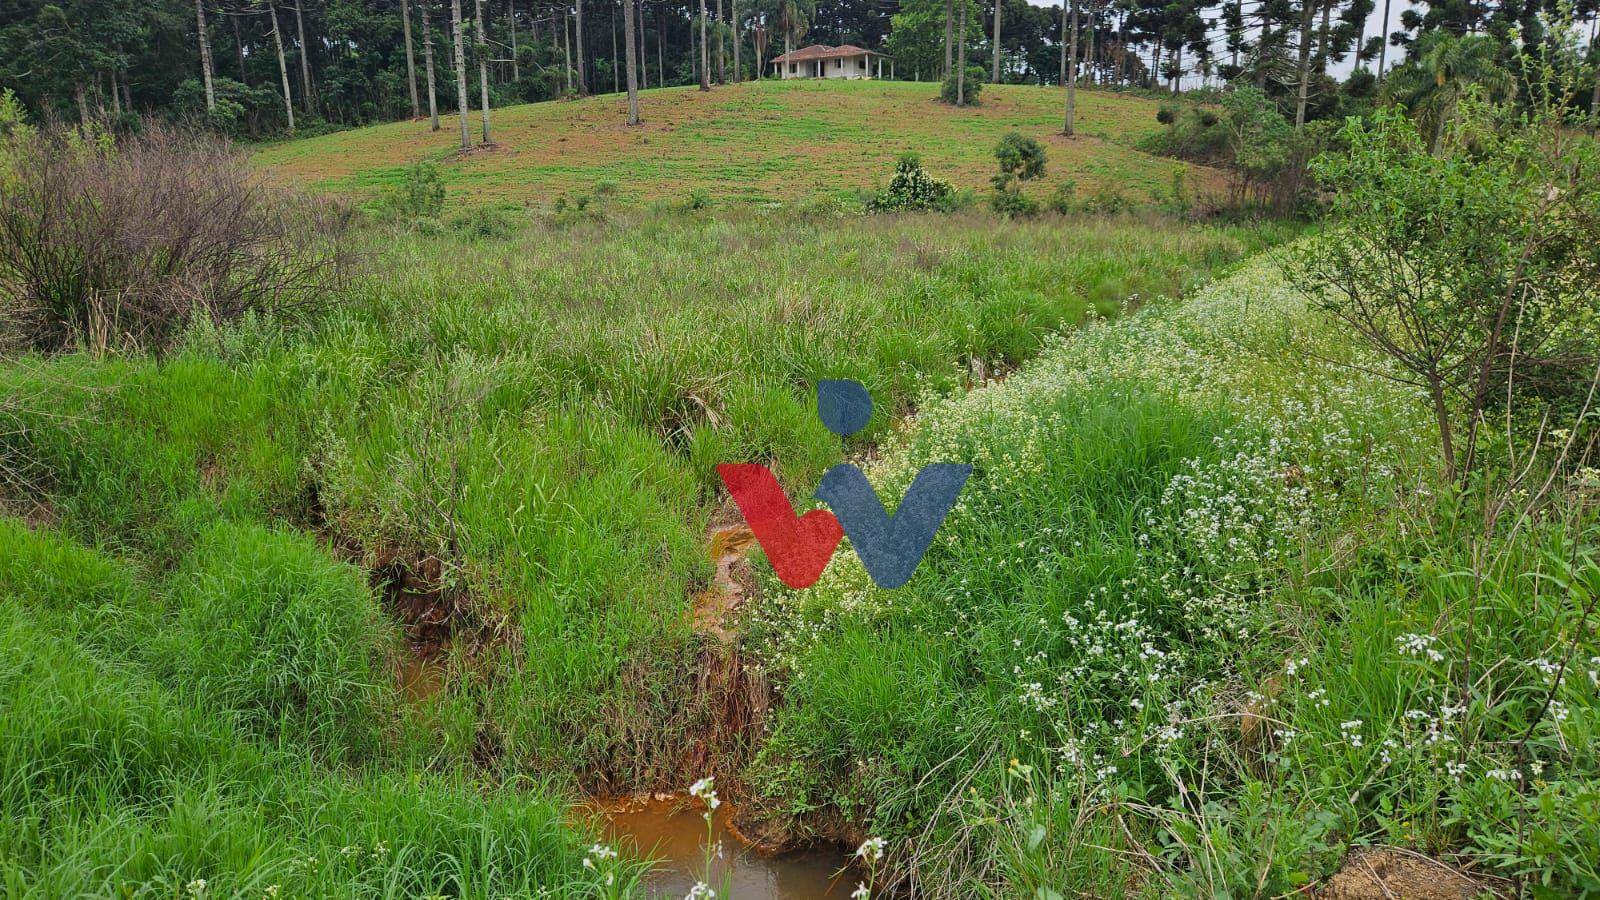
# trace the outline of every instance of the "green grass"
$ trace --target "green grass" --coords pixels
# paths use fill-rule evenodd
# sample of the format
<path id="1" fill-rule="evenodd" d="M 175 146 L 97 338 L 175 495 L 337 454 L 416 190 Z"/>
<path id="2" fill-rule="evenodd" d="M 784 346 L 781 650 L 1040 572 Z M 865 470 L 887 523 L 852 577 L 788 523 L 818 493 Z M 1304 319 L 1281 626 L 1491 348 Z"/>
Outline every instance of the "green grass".
<path id="1" fill-rule="evenodd" d="M 821 217 L 747 211 L 730 214 L 643 214 L 523 228 L 498 241 L 369 232 L 362 273 L 350 297 L 303 328 L 255 319 L 224 329 L 200 327 L 165 358 L 60 356 L 13 361 L 0 374 L 7 396 L 31 398 L 1 432 L 0 461 L 21 462 L 36 531 L 7 521 L 0 591 L 6 602 L 5 831 L 0 856 L 8 883 L 43 891 L 172 894 L 203 877 L 220 893 L 313 893 L 527 895 L 535 885 L 577 891 L 583 831 L 562 828 L 561 803 L 586 789 L 682 788 L 694 775 L 691 752 L 718 723 L 721 707 L 698 687 L 707 640 L 689 627 L 691 599 L 709 575 L 704 527 L 723 502 L 711 467 L 720 461 L 769 461 L 796 490 L 813 482 L 842 449 L 816 418 L 812 388 L 819 377 L 854 377 L 872 388 L 879 413 L 852 451 L 887 436 L 915 399 L 962 391 L 976 362 L 1000 371 L 1033 355 L 1053 333 L 1152 297 L 1177 293 L 1282 235 L 1278 230 L 1190 225 L 1149 217 L 1001 223 L 986 217 Z M 404 703 L 391 673 L 401 636 L 358 567 L 407 570 L 458 606 L 460 629 L 445 653 L 447 690 L 423 703 Z"/>
<path id="2" fill-rule="evenodd" d="M 1079 90 L 1077 139 L 1060 137 L 1064 95 L 1060 89 L 1025 85 L 988 85 L 981 106 L 958 109 L 940 103 L 934 83 L 838 81 L 764 81 L 721 87 L 706 95 L 691 87 L 655 89 L 642 92 L 643 126 L 626 128 L 625 99 L 618 95 L 508 107 L 494 112 L 495 148 L 458 157 L 458 133 L 449 121 L 439 133 L 429 132 L 427 121 L 393 123 L 273 145 L 256 153 L 257 163 L 289 183 L 365 196 L 397 182 L 405 165 L 424 158 L 440 162 L 451 196 L 479 203 L 548 205 L 559 197 L 586 194 L 602 181 L 616 182 L 622 199 L 681 201 L 697 190 L 722 203 L 792 202 L 871 189 L 889 179 L 897 155 L 916 149 L 931 173 L 966 188 L 985 191 L 995 170 L 993 150 L 1000 134 L 1013 129 L 1045 142 L 1050 158 L 1044 194 L 1060 181 L 1074 181 L 1084 196 L 1117 193 L 1137 203 L 1169 192 L 1175 170 L 1184 172 L 1192 189 L 1221 190 L 1220 172 L 1143 153 L 1134 144 L 1157 129 L 1157 101 L 1103 91 Z"/>
<path id="3" fill-rule="evenodd" d="M 487 798 L 462 774 L 375 769 L 340 774 L 306 757 L 307 743 L 288 733 L 269 741 L 224 713 L 211 695 L 193 699 L 187 686 L 229 677 L 242 663 L 225 635 L 187 633 L 188 604 L 146 589 L 130 567 L 65 539 L 0 521 L 0 562 L 0 637 L 0 881 L 9 896 L 295 896 L 408 897 L 442 894 L 476 897 L 532 894 L 540 886 L 573 893 L 597 881 L 580 866 L 582 834 L 570 830 L 552 792 L 532 781 Z M 237 533 L 207 545 L 198 568 L 211 568 L 236 551 L 235 565 L 255 565 L 274 540 Z M 312 697 L 342 687 L 339 673 L 288 665 L 264 676 L 292 683 Z M 223 640 L 195 649 L 199 659 L 178 660 L 163 653 L 164 644 L 186 638 Z M 303 632 L 292 651 L 366 655 L 372 646 L 320 646 Z M 332 561 L 309 561 L 303 548 L 290 547 L 287 556 L 327 575 Z M 297 619 L 337 618 L 338 610 L 303 609 Z M 291 605 L 320 599 L 314 589 L 289 598 Z M 269 561 L 257 580 L 283 570 Z M 626 885 L 638 874 L 626 867 L 618 872 Z M 264 714 L 274 707 L 263 703 L 245 708 Z"/>

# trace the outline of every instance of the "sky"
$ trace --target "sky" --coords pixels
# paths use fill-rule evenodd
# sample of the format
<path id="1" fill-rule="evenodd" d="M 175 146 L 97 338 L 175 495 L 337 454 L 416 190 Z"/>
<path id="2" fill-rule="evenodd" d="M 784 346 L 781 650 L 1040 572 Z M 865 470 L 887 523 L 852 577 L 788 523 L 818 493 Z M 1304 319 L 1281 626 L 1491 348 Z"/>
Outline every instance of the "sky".
<path id="1" fill-rule="evenodd" d="M 1366 32 L 1369 36 L 1391 32 L 1398 29 L 1402 11 L 1419 6 L 1409 0 L 1392 0 L 1389 11 L 1389 28 L 1383 29 L 1384 0 L 1375 0 L 1375 7 L 1368 21 Z M 1354 69 L 1354 59 L 1352 54 L 1344 60 L 1330 66 L 1330 73 L 1339 77 L 1345 76 Z M 1392 69 L 1403 57 L 1404 50 L 1390 46 L 1385 65 Z M 1060 6 L 1060 0 L 1028 0 L 1034 5 L 1044 7 Z M 1220 56 L 1224 45 L 1220 24 L 1214 31 L 1216 45 Z M 1199 76 L 1185 79 L 1185 86 L 1200 84 Z"/>

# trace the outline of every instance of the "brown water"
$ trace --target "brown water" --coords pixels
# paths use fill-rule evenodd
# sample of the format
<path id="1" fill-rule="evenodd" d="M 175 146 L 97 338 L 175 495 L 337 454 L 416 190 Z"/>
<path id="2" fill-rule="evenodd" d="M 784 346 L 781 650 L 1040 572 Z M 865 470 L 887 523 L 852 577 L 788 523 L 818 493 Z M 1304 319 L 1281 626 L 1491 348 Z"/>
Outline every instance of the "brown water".
<path id="1" fill-rule="evenodd" d="M 817 900 L 821 898 L 847 898 L 855 888 L 860 875 L 847 867 L 848 857 L 837 850 L 765 855 L 746 845 L 729 824 L 731 810 L 725 803 L 712 819 L 712 840 L 721 844 L 722 856 L 714 863 L 710 879 L 705 878 L 705 850 L 708 831 L 700 802 L 676 798 L 667 800 L 641 799 L 624 801 L 598 810 L 601 823 L 608 837 L 660 862 L 647 883 L 647 896 L 682 898 L 697 881 L 705 881 L 717 890 L 719 899 L 730 895 L 723 888 L 728 887 L 734 900 Z"/>

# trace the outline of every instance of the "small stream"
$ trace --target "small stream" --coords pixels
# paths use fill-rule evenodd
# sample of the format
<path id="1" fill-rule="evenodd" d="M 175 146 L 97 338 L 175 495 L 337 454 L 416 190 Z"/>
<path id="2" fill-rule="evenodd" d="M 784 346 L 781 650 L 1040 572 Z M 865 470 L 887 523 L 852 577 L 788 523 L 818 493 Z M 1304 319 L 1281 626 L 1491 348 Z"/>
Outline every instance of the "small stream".
<path id="1" fill-rule="evenodd" d="M 704 877 L 707 828 L 700 803 L 678 798 L 665 800 L 631 799 L 597 809 L 598 819 L 609 838 L 659 862 L 657 869 L 647 881 L 647 897 L 683 898 L 696 882 L 705 881 L 717 890 L 718 899 L 732 896 L 733 900 L 816 900 L 820 898 L 847 898 L 855 888 L 860 875 L 850 866 L 848 857 L 834 848 L 766 856 L 745 844 L 729 824 L 731 809 L 725 803 L 712 820 L 713 840 L 721 844 L 722 858 L 715 863 L 710 879 Z"/>

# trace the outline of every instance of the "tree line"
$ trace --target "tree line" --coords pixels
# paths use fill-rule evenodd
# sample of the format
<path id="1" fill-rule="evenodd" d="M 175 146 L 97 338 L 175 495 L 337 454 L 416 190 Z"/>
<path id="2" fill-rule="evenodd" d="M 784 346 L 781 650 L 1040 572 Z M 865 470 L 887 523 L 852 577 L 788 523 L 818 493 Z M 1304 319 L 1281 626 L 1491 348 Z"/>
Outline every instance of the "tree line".
<path id="1" fill-rule="evenodd" d="M 469 106 L 481 111 L 482 141 L 493 139 L 487 109 L 505 104 L 624 90 L 631 55 L 634 87 L 729 83 L 764 75 L 773 57 L 805 43 L 854 44 L 893 55 L 900 78 L 1050 84 L 1083 83 L 1181 91 L 1200 85 L 1251 84 L 1275 98 L 1296 124 L 1338 113 L 1342 95 L 1360 96 L 1434 33 L 1488 38 L 1474 53 L 1496 60 L 1545 40 L 1547 20 L 1568 10 L 1588 25 L 1590 54 L 1600 0 L 1567 7 L 1564 0 L 1434 0 L 1392 16 L 1394 0 L 1068 0 L 1063 6 L 1039 7 L 1022 0 L 52 0 L 15 0 L 0 7 L 0 88 L 12 89 L 34 113 L 66 119 L 114 119 L 153 115 L 202 118 L 220 130 L 248 138 L 307 132 L 403 118 L 458 116 L 467 147 Z M 1481 64 L 1466 58 L 1440 62 L 1447 67 Z M 1332 73 L 1348 66 L 1355 74 L 1341 80 Z M 1368 28 L 1379 3 L 1381 28 Z"/>

